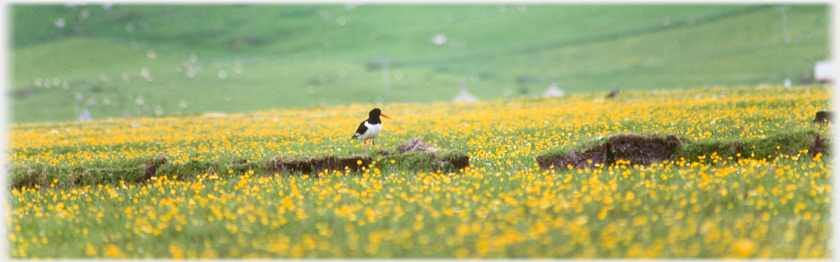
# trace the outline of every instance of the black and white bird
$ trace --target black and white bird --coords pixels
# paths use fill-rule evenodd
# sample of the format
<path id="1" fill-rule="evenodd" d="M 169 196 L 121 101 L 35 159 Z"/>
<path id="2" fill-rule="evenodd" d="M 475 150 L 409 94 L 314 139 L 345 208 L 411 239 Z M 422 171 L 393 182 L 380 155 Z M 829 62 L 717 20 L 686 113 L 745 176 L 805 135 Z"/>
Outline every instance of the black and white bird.
<path id="1" fill-rule="evenodd" d="M 352 139 L 362 139 L 365 147 L 365 153 L 367 152 L 367 148 L 366 141 L 370 139 L 372 141 L 372 145 L 375 146 L 375 140 L 381 132 L 382 128 L 382 122 L 380 116 L 390 119 L 391 118 L 381 113 L 381 111 L 379 108 L 375 108 L 369 112 L 369 118 L 361 123 L 355 133 L 352 137 Z"/>
<path id="2" fill-rule="evenodd" d="M 606 98 L 613 98 L 621 91 L 617 88 L 611 91 L 611 92 L 607 94 Z"/>

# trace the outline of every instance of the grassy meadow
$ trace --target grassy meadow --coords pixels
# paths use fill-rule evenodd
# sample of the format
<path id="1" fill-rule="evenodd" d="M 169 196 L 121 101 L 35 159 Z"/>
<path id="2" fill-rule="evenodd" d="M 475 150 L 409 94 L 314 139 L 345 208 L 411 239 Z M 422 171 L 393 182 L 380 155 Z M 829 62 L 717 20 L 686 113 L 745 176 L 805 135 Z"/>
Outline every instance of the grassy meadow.
<path id="1" fill-rule="evenodd" d="M 309 157 L 319 155 L 362 155 L 361 144 L 348 138 L 373 105 L 363 104 L 301 109 L 279 109 L 230 114 L 133 118 L 79 122 L 24 123 L 10 125 L 9 163 L 12 182 L 39 177 L 40 183 L 11 188 L 7 209 L 9 251 L 12 258 L 790 258 L 829 258 L 832 254 L 829 246 L 832 157 L 805 144 L 814 135 L 832 138 L 832 125 L 812 123 L 814 112 L 831 108 L 831 89 L 812 86 L 737 86 L 678 90 L 626 91 L 609 100 L 601 94 L 573 94 L 562 98 L 498 99 L 473 103 L 387 103 L 380 106 L 389 119 L 377 144 L 380 149 L 395 147 L 415 137 L 443 151 L 463 151 L 469 155 L 470 167 L 450 172 L 417 170 L 373 149 L 368 155 L 376 161 L 363 171 L 327 170 L 318 174 L 267 172 L 259 167 L 240 169 L 237 160 L 258 164 L 276 157 Z M 631 165 L 621 159 L 612 166 L 540 169 L 534 157 L 575 150 L 607 137 L 622 133 L 674 135 L 686 141 L 672 159 L 646 166 Z M 120 171 L 161 156 L 166 158 L 154 177 L 140 183 L 123 181 Z M 734 155 L 727 149 L 705 146 L 720 141 L 741 142 L 749 153 Z M 191 168 L 202 164 L 216 167 L 209 171 Z M 99 176 L 100 180 L 74 178 Z"/>
<path id="2" fill-rule="evenodd" d="M 6 164 L 7 256 L 17 259 L 157 258 L 161 259 L 300 258 L 496 258 L 825 259 L 833 256 L 831 215 L 833 123 L 812 123 L 817 111 L 832 110 L 833 85 L 799 81 L 819 61 L 830 59 L 829 4 L 754 5 L 659 4 L 599 5 L 567 4 L 340 5 L 266 4 L 187 5 L 91 4 L 11 4 L 10 37 Z M 537 159 L 571 156 L 625 134 L 649 137 L 676 137 L 680 144 L 666 160 L 644 165 L 620 158 L 608 166 L 596 161 L 579 166 L 541 166 Z M 375 147 L 367 151 L 350 136 L 374 106 L 389 116 Z M 308 163 L 336 159 L 359 159 L 353 168 L 290 169 L 276 163 Z M 417 137 L 439 152 L 396 153 L 395 148 Z M 463 86 L 480 101 L 468 103 L 452 102 Z M 469 166 L 452 168 L 439 161 L 467 155 Z M 566 93 L 559 98 L 542 95 L 552 81 Z M 613 99 L 604 96 L 615 88 L 621 90 Z M 79 120 L 85 110 L 91 119 Z"/>

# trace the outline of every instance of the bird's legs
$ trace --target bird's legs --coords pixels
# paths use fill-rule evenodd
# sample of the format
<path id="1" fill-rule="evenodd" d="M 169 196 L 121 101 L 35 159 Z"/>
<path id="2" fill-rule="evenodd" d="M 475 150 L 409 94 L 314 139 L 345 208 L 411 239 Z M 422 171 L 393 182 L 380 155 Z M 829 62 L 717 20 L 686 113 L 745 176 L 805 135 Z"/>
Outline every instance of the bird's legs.
<path id="1" fill-rule="evenodd" d="M 367 139 L 365 140 L 363 140 L 364 150 L 365 148 L 365 154 L 367 154 L 367 146 L 366 141 L 367 143 Z M 371 141 L 372 147 L 375 147 L 375 139 L 370 139 Z"/>

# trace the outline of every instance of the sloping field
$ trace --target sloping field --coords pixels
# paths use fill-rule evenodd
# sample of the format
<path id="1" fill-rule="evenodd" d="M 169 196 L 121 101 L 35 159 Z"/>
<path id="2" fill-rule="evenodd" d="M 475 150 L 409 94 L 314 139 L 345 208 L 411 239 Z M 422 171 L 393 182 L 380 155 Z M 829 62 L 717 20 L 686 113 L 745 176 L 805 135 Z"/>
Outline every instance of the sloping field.
<path id="1" fill-rule="evenodd" d="M 364 156 L 359 142 L 348 138 L 373 105 L 363 104 L 300 109 L 281 109 L 244 113 L 17 124 L 9 126 L 9 251 L 18 258 L 449 258 L 829 258 L 831 175 L 830 140 L 818 140 L 832 137 L 832 123 L 814 123 L 815 112 L 833 108 L 830 89 L 818 87 L 738 86 L 676 90 L 624 91 L 609 100 L 601 93 L 575 94 L 560 98 L 490 100 L 476 103 L 387 103 L 379 106 L 391 119 L 384 119 L 384 130 L 364 169 L 353 171 L 274 172 L 260 166 L 278 159 L 309 159 Z M 443 152 L 462 152 L 469 156 L 469 167 L 458 170 L 422 170 L 426 157 L 400 158 L 387 152 L 416 137 Z M 666 160 L 641 165 L 623 157 L 630 146 L 627 137 L 672 137 L 680 144 Z M 545 156 L 566 156 L 601 146 L 608 140 L 615 149 L 613 164 L 541 167 L 538 159 Z M 154 175 L 140 182 L 122 178 L 126 170 L 156 165 Z M 12 187 L 16 181 L 38 181 L 31 184 Z"/>
<path id="2" fill-rule="evenodd" d="M 9 101 L 13 123 L 78 120 L 85 109 L 92 119 L 150 116 L 180 116 L 216 112 L 229 112 L 386 102 L 424 103 L 453 100 L 463 80 L 467 89 L 479 99 L 540 97 L 553 79 L 567 93 L 605 92 L 613 89 L 636 90 L 770 84 L 777 85 L 788 79 L 797 85 L 805 72 L 812 72 L 814 63 L 829 58 L 829 5 L 590 5 L 552 4 L 516 5 L 288 5 L 21 5 L 12 5 Z"/>

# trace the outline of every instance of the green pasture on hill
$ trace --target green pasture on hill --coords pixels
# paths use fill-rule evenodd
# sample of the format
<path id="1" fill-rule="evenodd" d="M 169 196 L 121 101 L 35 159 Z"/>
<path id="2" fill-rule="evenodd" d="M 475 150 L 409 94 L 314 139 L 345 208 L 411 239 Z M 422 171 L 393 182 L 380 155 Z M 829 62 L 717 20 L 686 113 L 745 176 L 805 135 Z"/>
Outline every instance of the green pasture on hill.
<path id="1" fill-rule="evenodd" d="M 478 99 L 540 96 L 550 84 L 551 74 L 565 93 L 604 92 L 615 89 L 638 90 L 707 86 L 779 84 L 787 78 L 798 85 L 803 72 L 811 72 L 815 62 L 829 58 L 829 9 L 827 5 L 661 5 L 495 4 L 311 5 L 283 4 L 161 5 L 114 4 L 68 5 L 16 4 L 10 6 L 11 79 L 8 92 L 12 123 L 78 120 L 82 111 L 88 110 L 92 119 L 164 115 L 199 114 L 209 112 L 241 112 L 274 108 L 314 107 L 340 104 L 396 102 L 426 102 L 451 100 L 459 92 L 460 82 Z"/>

